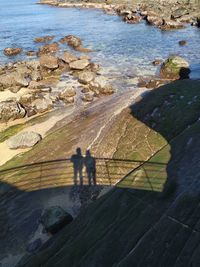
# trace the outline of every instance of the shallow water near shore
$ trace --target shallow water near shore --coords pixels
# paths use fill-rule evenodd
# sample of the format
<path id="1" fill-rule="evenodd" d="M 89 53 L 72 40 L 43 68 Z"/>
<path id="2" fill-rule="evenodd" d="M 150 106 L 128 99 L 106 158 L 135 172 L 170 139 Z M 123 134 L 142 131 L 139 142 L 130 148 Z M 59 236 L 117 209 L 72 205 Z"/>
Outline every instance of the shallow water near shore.
<path id="1" fill-rule="evenodd" d="M 29 50 L 36 50 L 42 44 L 35 44 L 33 41 L 35 37 L 47 35 L 55 35 L 55 41 L 68 34 L 74 34 L 80 36 L 83 40 L 84 46 L 92 48 L 94 52 L 90 54 L 93 60 L 99 63 L 103 66 L 103 71 L 112 77 L 125 78 L 131 78 L 138 75 L 155 75 L 157 67 L 152 66 L 151 62 L 156 58 L 165 59 L 171 54 L 178 54 L 186 58 L 191 65 L 192 72 L 190 78 L 200 78 L 200 57 L 199 50 L 200 30 L 194 27 L 188 26 L 184 29 L 175 31 L 163 32 L 154 27 L 146 25 L 144 21 L 136 25 L 129 25 L 121 21 L 121 17 L 104 14 L 101 10 L 88 10 L 69 8 L 59 8 L 42 5 L 37 5 L 37 0 L 18 0 L 17 2 L 12 0 L 0 0 L 0 23 L 1 27 L 0 50 L 0 65 L 11 61 L 15 61 L 25 59 L 25 52 Z M 4 47 L 18 46 L 24 48 L 22 55 L 12 58 L 7 58 L 3 53 Z M 187 40 L 187 45 L 181 47 L 177 42 L 181 40 Z M 131 81 L 128 86 L 132 86 Z"/>

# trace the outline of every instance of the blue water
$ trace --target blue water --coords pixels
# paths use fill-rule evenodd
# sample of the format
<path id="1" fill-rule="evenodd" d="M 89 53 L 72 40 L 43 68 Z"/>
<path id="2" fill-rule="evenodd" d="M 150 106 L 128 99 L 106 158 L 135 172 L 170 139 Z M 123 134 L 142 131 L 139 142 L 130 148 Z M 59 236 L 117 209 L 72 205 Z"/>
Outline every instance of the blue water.
<path id="1" fill-rule="evenodd" d="M 3 51 L 4 47 L 18 46 L 24 48 L 24 54 L 15 58 L 14 60 L 24 59 L 26 50 L 36 50 L 38 45 L 33 42 L 34 38 L 45 35 L 55 35 L 57 40 L 62 37 L 69 34 L 74 34 L 79 36 L 84 40 L 84 45 L 95 50 L 90 56 L 96 61 L 103 65 L 104 69 L 111 75 L 119 76 L 150 75 L 155 73 L 157 68 L 152 66 L 151 62 L 156 58 L 166 59 L 170 54 L 178 54 L 186 58 L 191 65 L 193 77 L 200 77 L 200 44 L 200 29 L 189 26 L 185 29 L 168 32 L 163 32 L 156 28 L 146 25 L 145 22 L 135 25 L 128 25 L 121 21 L 121 18 L 104 14 L 102 11 L 58 8 L 41 5 L 36 5 L 36 0 L 0 0 L 0 65 L 11 60 L 4 56 Z M 181 40 L 188 40 L 188 45 L 181 47 L 177 44 Z"/>

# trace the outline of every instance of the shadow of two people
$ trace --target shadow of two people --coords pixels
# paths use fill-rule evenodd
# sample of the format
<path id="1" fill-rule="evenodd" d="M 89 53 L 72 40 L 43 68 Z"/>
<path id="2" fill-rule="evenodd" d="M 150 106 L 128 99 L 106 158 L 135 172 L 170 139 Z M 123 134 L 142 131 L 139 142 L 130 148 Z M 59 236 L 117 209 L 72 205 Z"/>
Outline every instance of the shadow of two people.
<path id="1" fill-rule="evenodd" d="M 88 184 L 91 185 L 96 185 L 96 162 L 95 158 L 91 156 L 90 150 L 87 150 L 86 153 L 85 157 L 82 155 L 81 148 L 78 147 L 76 150 L 76 154 L 73 154 L 70 159 L 70 160 L 73 164 L 74 176 L 74 185 L 77 185 L 78 183 L 78 177 L 79 179 L 81 187 L 83 184 L 83 168 L 85 167 L 86 172 L 88 180 Z"/>

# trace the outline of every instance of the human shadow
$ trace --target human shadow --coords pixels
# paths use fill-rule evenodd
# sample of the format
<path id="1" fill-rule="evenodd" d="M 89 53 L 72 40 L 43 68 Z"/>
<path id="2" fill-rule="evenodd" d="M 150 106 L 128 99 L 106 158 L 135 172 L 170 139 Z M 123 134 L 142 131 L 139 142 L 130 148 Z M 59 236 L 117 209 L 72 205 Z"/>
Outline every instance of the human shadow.
<path id="1" fill-rule="evenodd" d="M 72 155 L 70 160 L 73 164 L 74 178 L 74 185 L 77 185 L 78 184 L 78 180 L 79 178 L 79 183 L 82 187 L 83 183 L 83 171 L 84 161 L 84 157 L 82 155 L 81 148 L 78 147 L 76 150 L 76 154 L 74 154 Z"/>
<path id="2" fill-rule="evenodd" d="M 91 185 L 92 185 L 93 182 L 93 185 L 96 185 L 96 160 L 91 154 L 90 150 L 87 150 L 86 153 L 86 155 L 84 159 L 84 164 L 86 168 L 86 172 L 88 180 L 88 184 Z"/>

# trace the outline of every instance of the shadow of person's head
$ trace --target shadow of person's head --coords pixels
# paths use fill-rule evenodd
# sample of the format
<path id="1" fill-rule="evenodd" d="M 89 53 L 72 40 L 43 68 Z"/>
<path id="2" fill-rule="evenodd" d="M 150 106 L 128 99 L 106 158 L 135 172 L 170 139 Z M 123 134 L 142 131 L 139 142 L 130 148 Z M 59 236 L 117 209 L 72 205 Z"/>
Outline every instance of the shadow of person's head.
<path id="1" fill-rule="evenodd" d="M 82 155 L 82 152 L 80 147 L 79 146 L 76 150 L 77 155 Z"/>

